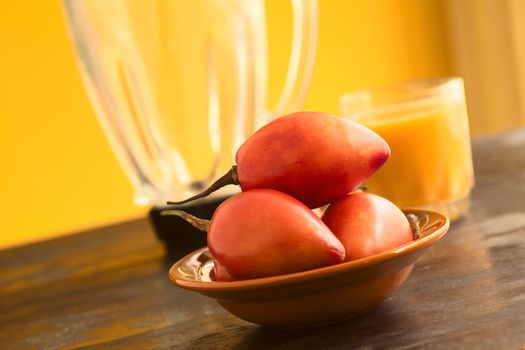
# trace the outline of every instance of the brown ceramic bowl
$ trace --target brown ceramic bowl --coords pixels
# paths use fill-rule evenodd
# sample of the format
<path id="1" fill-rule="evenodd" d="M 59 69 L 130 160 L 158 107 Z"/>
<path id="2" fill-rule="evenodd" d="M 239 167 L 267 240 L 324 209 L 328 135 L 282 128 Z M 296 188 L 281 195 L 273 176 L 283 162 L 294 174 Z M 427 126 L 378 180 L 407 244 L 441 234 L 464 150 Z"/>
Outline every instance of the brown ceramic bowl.
<path id="1" fill-rule="evenodd" d="M 366 312 L 379 304 L 406 280 L 410 274 L 417 258 L 432 244 L 446 234 L 449 227 L 449 218 L 435 212 L 419 210 L 404 210 L 405 214 L 411 217 L 420 231 L 420 237 L 412 242 L 370 257 L 312 270 L 284 275 L 247 280 L 228 282 L 213 282 L 209 275 L 213 268 L 212 256 L 207 248 L 199 249 L 175 263 L 169 271 L 169 276 L 172 282 L 182 288 L 192 290 L 215 299 L 225 309 L 240 318 L 253 323 L 280 328 L 291 328 L 317 325 L 347 319 Z"/>

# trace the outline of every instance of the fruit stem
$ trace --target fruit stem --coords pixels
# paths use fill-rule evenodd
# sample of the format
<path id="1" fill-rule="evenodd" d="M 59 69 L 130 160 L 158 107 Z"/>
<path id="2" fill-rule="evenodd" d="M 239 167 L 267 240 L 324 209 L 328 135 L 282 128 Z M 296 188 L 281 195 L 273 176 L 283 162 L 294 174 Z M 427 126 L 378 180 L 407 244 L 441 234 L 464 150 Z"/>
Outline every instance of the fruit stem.
<path id="1" fill-rule="evenodd" d="M 194 216 L 181 210 L 164 210 L 160 212 L 161 217 L 162 216 L 176 216 L 180 217 L 200 231 L 207 232 L 210 222 L 209 220 L 202 219 Z"/>
<path id="2" fill-rule="evenodd" d="M 361 185 L 357 187 L 354 191 L 355 192 L 367 192 L 368 190 L 367 186 L 365 185 Z"/>
<path id="3" fill-rule="evenodd" d="M 169 201 L 166 203 L 169 205 L 178 205 L 182 204 L 201 198 L 205 197 L 219 189 L 227 185 L 239 185 L 238 177 L 237 172 L 237 166 L 234 165 L 226 174 L 222 176 L 218 179 L 204 191 L 196 195 L 186 199 L 182 201 L 175 202 Z"/>

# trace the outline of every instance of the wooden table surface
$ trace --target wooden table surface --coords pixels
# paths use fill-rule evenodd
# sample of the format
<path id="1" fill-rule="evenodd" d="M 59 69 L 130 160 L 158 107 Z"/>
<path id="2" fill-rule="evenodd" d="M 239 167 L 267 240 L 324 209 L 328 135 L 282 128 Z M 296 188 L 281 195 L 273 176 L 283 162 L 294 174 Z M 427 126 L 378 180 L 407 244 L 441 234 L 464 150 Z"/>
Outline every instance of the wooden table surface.
<path id="1" fill-rule="evenodd" d="M 133 221 L 0 252 L 0 349 L 104 348 L 148 349 L 316 349 L 361 348 L 516 349 L 525 347 L 525 129 L 512 132 L 476 140 L 474 146 L 476 180 L 471 211 L 468 217 L 453 225 L 449 234 L 421 257 L 408 281 L 391 297 L 370 313 L 348 321 L 311 329 L 285 331 L 268 329 L 239 320 L 220 308 L 214 301 L 195 293 L 179 289 L 168 282 L 167 271 L 172 262 L 164 256 L 162 247 L 156 240 L 146 220 Z"/>

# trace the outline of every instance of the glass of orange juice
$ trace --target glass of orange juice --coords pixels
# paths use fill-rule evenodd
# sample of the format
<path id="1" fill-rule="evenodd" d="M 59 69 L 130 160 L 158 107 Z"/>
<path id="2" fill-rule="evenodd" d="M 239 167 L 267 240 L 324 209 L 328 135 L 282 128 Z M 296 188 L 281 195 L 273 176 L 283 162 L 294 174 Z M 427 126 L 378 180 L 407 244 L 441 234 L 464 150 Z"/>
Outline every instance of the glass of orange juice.
<path id="1" fill-rule="evenodd" d="M 463 82 L 461 78 L 443 78 L 408 82 L 390 86 L 351 92 L 342 96 L 340 100 L 340 108 L 343 115 L 361 123 L 378 133 L 389 143 L 392 153 L 391 158 L 366 184 L 369 191 L 380 195 L 389 199 L 401 207 L 416 207 L 437 210 L 449 216 L 452 221 L 464 215 L 468 210 L 470 193 L 474 184 L 474 180 L 469 129 Z"/>

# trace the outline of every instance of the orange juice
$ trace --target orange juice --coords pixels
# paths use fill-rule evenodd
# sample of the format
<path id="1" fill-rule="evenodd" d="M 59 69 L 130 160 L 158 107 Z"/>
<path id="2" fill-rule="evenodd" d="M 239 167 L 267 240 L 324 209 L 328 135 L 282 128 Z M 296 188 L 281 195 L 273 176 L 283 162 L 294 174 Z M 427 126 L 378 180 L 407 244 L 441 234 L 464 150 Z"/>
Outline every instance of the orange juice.
<path id="1" fill-rule="evenodd" d="M 390 94 L 387 103 L 371 100 L 376 96 L 372 95 L 367 103 L 363 103 L 363 92 L 361 92 L 359 106 L 348 106 L 353 99 L 347 99 L 343 111 L 351 109 L 352 113 L 345 114 L 367 126 L 383 137 L 390 145 L 392 153 L 390 160 L 365 183 L 370 192 L 378 194 L 391 200 L 401 207 L 422 207 L 434 209 L 445 213 L 454 219 L 463 214 L 467 207 L 469 194 L 473 184 L 473 172 L 467 114 L 461 80 L 454 79 L 445 83 L 447 87 L 437 90 L 427 89 L 425 93 L 412 95 L 407 98 L 392 99 Z M 406 95 L 407 90 L 402 92 Z"/>

